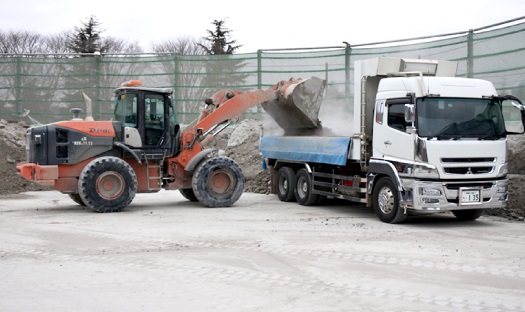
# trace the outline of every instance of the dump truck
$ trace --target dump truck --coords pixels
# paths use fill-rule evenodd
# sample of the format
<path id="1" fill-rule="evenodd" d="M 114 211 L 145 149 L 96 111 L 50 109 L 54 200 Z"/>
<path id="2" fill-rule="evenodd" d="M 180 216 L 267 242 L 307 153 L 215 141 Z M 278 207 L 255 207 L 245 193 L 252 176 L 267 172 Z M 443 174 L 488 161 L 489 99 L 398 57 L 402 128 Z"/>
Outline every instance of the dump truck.
<path id="1" fill-rule="evenodd" d="M 286 132 L 283 136 L 262 136 L 260 149 L 265 164 L 271 171 L 271 189 L 283 202 L 296 201 L 302 205 L 314 205 L 324 198 L 342 199 L 372 207 L 380 220 L 387 223 L 400 223 L 409 215 L 450 211 L 460 220 L 473 220 L 480 217 L 484 209 L 505 207 L 509 195 L 508 182 L 507 135 L 523 133 L 525 121 L 525 108 L 519 99 L 511 95 L 499 96 L 491 82 L 485 80 L 455 77 L 458 63 L 449 61 L 380 57 L 354 62 L 353 120 L 346 120 L 350 134 L 346 136 L 321 136 L 316 134 L 288 136 L 287 125 L 285 118 L 275 119 Z M 305 112 L 302 116 L 310 116 L 310 120 L 302 124 L 304 129 L 315 129 L 321 127 L 315 115 L 309 115 Z M 294 129 L 302 127 L 295 124 Z"/>
<path id="2" fill-rule="evenodd" d="M 280 81 L 266 90 L 258 90 L 247 92 L 226 89 L 218 92 L 206 99 L 204 107 L 197 119 L 183 127 L 177 121 L 173 98 L 173 89 L 144 87 L 139 79 L 124 83 L 114 91 L 114 117 L 107 121 L 95 121 L 92 116 L 91 99 L 82 92 L 86 105 L 86 118 L 80 118 L 83 109 L 72 108 L 73 119 L 29 128 L 26 135 L 26 161 L 17 164 L 17 173 L 28 180 L 50 186 L 59 191 L 70 196 L 72 200 L 97 212 L 117 212 L 128 206 L 132 201 L 136 193 L 150 193 L 162 190 L 179 190 L 184 197 L 191 201 L 197 201 L 209 207 L 225 207 L 233 205 L 243 193 L 244 179 L 241 169 L 237 163 L 209 145 L 213 138 L 235 121 L 250 107 L 266 102 L 271 102 L 270 106 L 280 107 L 281 102 L 302 107 L 306 105 L 319 106 L 311 98 L 302 96 L 300 92 L 321 93 L 322 83 L 294 78 Z M 307 98 L 309 103 L 292 103 Z"/>

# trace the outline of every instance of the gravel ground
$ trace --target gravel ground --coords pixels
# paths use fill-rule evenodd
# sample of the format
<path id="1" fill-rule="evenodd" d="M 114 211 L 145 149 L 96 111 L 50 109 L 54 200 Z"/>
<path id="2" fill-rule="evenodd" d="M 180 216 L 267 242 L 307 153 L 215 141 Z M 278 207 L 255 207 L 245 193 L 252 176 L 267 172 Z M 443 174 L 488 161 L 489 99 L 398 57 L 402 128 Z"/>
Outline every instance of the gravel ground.
<path id="1" fill-rule="evenodd" d="M 75 204 L 68 196 L 54 191 L 43 191 L 0 196 L 0 311 L 229 311 L 492 311 L 525 311 L 525 253 L 523 223 L 496 217 L 483 216 L 475 222 L 460 222 L 450 214 L 414 217 L 402 225 L 386 224 L 378 221 L 372 210 L 361 205 L 333 202 L 313 207 L 281 202 L 274 196 L 245 192 L 233 207 L 212 209 L 187 201 L 176 191 L 164 191 L 154 194 L 138 194 L 129 207 L 120 213 L 98 214 Z"/>

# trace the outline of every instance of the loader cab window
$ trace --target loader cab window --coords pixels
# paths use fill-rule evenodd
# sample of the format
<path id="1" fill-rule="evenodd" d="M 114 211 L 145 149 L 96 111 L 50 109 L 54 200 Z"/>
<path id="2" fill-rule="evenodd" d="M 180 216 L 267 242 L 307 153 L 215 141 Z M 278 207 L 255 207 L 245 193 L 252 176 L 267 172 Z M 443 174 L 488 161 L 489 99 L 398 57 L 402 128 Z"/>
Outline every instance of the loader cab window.
<path id="1" fill-rule="evenodd" d="M 158 94 L 145 94 L 145 142 L 143 142 L 147 145 L 155 145 L 159 144 L 165 128 L 164 114 L 165 106 L 165 96 Z"/>
<path id="2" fill-rule="evenodd" d="M 120 94 L 115 98 L 114 120 L 122 122 L 123 125 L 129 127 L 137 127 L 137 94 Z"/>

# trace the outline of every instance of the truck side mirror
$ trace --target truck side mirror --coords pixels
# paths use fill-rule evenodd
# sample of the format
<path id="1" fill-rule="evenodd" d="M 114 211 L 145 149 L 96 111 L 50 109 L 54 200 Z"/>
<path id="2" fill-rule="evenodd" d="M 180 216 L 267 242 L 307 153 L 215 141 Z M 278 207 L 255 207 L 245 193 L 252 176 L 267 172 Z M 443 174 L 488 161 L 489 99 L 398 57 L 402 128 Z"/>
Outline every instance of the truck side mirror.
<path id="1" fill-rule="evenodd" d="M 525 133 L 525 107 L 522 103 L 517 97 L 510 95 L 505 95 L 500 99 L 503 99 L 502 104 L 502 112 L 504 116 L 505 122 L 505 126 L 507 134 L 521 134 Z"/>
<path id="2" fill-rule="evenodd" d="M 405 111 L 404 109 L 405 121 L 408 122 L 414 122 L 415 120 L 415 108 L 414 104 L 405 104 Z"/>

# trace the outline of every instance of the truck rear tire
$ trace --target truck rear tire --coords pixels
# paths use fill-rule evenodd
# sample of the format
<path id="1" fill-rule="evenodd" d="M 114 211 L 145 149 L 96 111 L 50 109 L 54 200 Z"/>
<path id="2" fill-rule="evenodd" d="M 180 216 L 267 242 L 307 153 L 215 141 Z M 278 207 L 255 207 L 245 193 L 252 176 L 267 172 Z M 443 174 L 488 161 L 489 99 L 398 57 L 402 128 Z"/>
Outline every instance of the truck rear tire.
<path id="1" fill-rule="evenodd" d="M 312 193 L 312 182 L 311 177 L 307 170 L 303 168 L 303 169 L 298 170 L 296 175 L 294 193 L 297 201 L 300 205 L 309 206 L 315 205 L 318 201 L 319 195 Z"/>
<path id="2" fill-rule="evenodd" d="M 399 196 L 398 191 L 396 185 L 392 182 L 390 178 L 386 177 L 381 177 L 378 181 L 374 187 L 373 192 L 373 202 L 374 210 L 378 218 L 383 222 L 393 224 L 402 222 L 406 217 L 403 211 L 399 205 Z"/>
<path id="3" fill-rule="evenodd" d="M 116 212 L 120 211 L 129 205 L 135 196 L 137 189 L 137 178 L 135 172 L 128 163 L 121 159 L 116 157 L 107 156 L 95 159 L 86 165 L 79 177 L 78 187 L 80 197 L 87 207 L 97 212 Z"/>
<path id="4" fill-rule="evenodd" d="M 197 202 L 198 200 L 192 188 L 188 188 L 186 189 L 179 189 L 179 191 L 183 196 L 183 197 L 192 202 Z"/>
<path id="5" fill-rule="evenodd" d="M 82 206 L 86 206 L 86 205 L 82 200 L 79 194 L 68 194 L 71 199 L 76 203 Z"/>
<path id="6" fill-rule="evenodd" d="M 469 209 L 467 210 L 453 210 L 452 212 L 457 219 L 464 221 L 472 221 L 478 219 L 483 213 L 483 209 Z"/>
<path id="7" fill-rule="evenodd" d="M 209 207 L 226 207 L 231 206 L 239 199 L 243 192 L 244 184 L 242 171 L 238 164 L 228 157 L 213 157 L 204 160 L 199 164 L 194 173 L 192 180 L 192 188 L 196 197 L 200 202 Z"/>
<path id="8" fill-rule="evenodd" d="M 284 202 L 288 202 L 295 201 L 295 172 L 292 168 L 288 167 L 283 167 L 278 170 L 277 175 L 277 194 L 279 199 Z"/>

